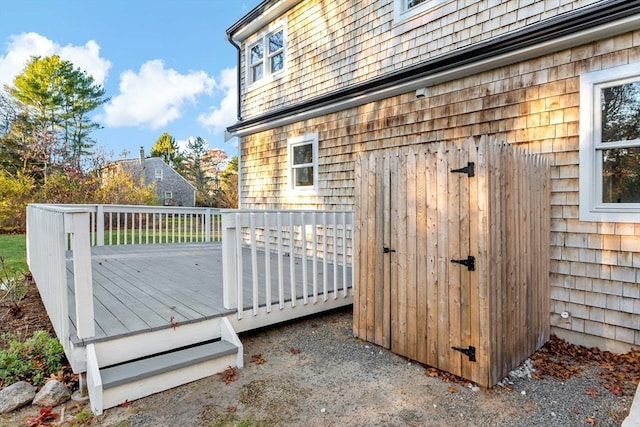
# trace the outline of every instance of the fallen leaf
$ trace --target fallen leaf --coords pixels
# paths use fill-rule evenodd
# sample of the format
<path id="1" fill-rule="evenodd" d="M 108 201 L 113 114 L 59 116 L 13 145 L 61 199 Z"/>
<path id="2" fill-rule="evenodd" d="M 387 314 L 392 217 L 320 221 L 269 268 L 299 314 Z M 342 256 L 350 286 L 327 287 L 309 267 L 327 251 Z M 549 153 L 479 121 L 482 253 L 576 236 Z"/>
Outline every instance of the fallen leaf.
<path id="1" fill-rule="evenodd" d="M 301 351 L 302 350 L 292 347 L 290 349 L 291 354 L 299 354 Z"/>
<path id="2" fill-rule="evenodd" d="M 229 405 L 227 409 L 229 413 L 236 413 L 237 409 L 237 407 L 233 405 Z"/>
<path id="3" fill-rule="evenodd" d="M 591 397 L 595 397 L 599 396 L 599 392 L 592 386 L 591 386 L 589 387 L 588 387 L 585 393 L 589 396 Z"/>
<path id="4" fill-rule="evenodd" d="M 228 366 L 223 372 L 218 374 L 218 375 L 222 377 L 222 381 L 227 385 L 231 382 L 235 381 L 236 379 L 236 371 L 234 367 L 230 366 Z"/>
<path id="5" fill-rule="evenodd" d="M 586 417 L 585 420 L 586 423 L 590 425 L 596 425 L 596 420 L 594 418 L 590 417 Z"/>
<path id="6" fill-rule="evenodd" d="M 448 389 L 449 392 L 452 393 L 457 393 L 458 391 L 456 387 L 454 386 L 450 386 Z"/>
<path id="7" fill-rule="evenodd" d="M 266 363 L 266 359 L 265 359 L 260 355 L 262 354 L 258 354 L 256 355 L 252 355 L 251 358 L 251 362 L 260 365 Z"/>

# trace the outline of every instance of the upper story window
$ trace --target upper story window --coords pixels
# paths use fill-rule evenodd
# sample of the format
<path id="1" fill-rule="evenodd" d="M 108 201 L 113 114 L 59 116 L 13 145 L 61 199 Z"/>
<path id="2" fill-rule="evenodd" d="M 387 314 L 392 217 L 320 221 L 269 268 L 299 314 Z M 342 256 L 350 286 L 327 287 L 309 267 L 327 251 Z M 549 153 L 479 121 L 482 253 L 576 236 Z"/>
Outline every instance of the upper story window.
<path id="1" fill-rule="evenodd" d="M 317 133 L 309 134 L 299 137 L 289 139 L 288 143 L 289 147 L 289 175 L 290 189 L 298 191 L 314 191 L 317 187 L 317 158 L 318 142 Z"/>
<path id="2" fill-rule="evenodd" d="M 640 71 L 635 64 L 593 72 L 581 76 L 580 125 L 580 220 L 624 222 L 640 222 Z"/>
<path id="3" fill-rule="evenodd" d="M 158 168 L 156 169 L 155 170 L 155 179 L 161 181 L 163 180 L 163 170 L 159 168 Z"/>
<path id="4" fill-rule="evenodd" d="M 416 15 L 433 9 L 451 0 L 395 0 L 394 9 L 394 15 L 395 21 L 401 21 L 412 17 Z"/>
<path id="5" fill-rule="evenodd" d="M 285 29 L 281 26 L 274 30 L 265 33 L 259 36 L 253 43 L 249 44 L 247 62 L 247 72 L 249 85 L 271 79 L 279 74 L 284 72 L 285 68 L 286 47 L 285 34 Z"/>

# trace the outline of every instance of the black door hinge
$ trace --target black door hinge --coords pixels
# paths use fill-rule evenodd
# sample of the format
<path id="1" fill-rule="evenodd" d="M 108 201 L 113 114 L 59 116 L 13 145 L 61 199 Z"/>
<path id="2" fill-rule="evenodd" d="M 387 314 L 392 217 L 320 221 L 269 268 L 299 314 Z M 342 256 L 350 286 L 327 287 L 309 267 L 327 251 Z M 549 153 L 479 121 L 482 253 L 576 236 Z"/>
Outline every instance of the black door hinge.
<path id="1" fill-rule="evenodd" d="M 452 259 L 451 262 L 463 265 L 467 267 L 468 271 L 475 271 L 475 257 L 473 256 L 468 256 L 467 259 L 457 260 Z"/>
<path id="2" fill-rule="evenodd" d="M 468 165 L 465 167 L 457 169 L 453 169 L 449 172 L 456 173 L 465 173 L 470 177 L 474 177 L 475 175 L 475 163 L 473 162 L 468 162 Z"/>
<path id="3" fill-rule="evenodd" d="M 396 250 L 388 248 L 389 247 L 384 247 L 383 249 L 383 253 L 387 254 L 388 253 L 392 252 L 396 252 Z"/>
<path id="4" fill-rule="evenodd" d="M 469 347 L 465 349 L 465 348 L 452 347 L 453 350 L 458 351 L 468 356 L 469 360 L 469 361 L 474 362 L 476 361 L 476 348 L 472 346 L 469 346 Z"/>

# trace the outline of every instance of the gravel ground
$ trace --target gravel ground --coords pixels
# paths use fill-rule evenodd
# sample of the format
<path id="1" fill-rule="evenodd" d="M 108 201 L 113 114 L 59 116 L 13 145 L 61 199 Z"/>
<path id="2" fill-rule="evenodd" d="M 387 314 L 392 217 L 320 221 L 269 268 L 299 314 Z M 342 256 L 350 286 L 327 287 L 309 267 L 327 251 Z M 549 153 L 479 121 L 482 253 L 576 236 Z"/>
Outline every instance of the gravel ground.
<path id="1" fill-rule="evenodd" d="M 504 385 L 487 390 L 477 388 L 444 374 L 436 376 L 435 372 L 376 346 L 352 337 L 352 310 L 343 310 L 241 336 L 245 353 L 245 368 L 225 377 L 217 375 L 136 401 L 126 406 L 108 410 L 91 425 L 109 426 L 451 426 L 619 426 L 627 415 L 633 399 L 632 395 L 616 396 L 604 388 L 596 363 L 580 362 L 581 372 L 563 381 L 549 377 L 541 379 L 528 378 L 524 369 L 523 379 L 513 376 L 504 381 Z M 33 408 L 14 414 L 13 420 L 25 419 Z M 67 407 L 67 416 L 78 411 L 78 407 Z"/>

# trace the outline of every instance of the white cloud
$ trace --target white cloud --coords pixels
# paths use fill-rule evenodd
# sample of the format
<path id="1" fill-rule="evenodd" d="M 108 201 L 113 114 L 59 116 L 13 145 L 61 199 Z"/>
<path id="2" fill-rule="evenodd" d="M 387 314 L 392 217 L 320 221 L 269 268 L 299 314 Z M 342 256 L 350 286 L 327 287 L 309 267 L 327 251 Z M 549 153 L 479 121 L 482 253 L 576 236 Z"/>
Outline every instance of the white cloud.
<path id="1" fill-rule="evenodd" d="M 32 56 L 48 56 L 56 54 L 65 60 L 72 62 L 74 66 L 83 70 L 93 77 L 96 84 L 103 85 L 112 63 L 100 57 L 100 46 L 93 40 L 88 41 L 84 46 L 76 46 L 70 45 L 62 46 L 37 33 L 31 32 L 11 36 L 4 56 L 0 56 L 0 85 L 12 84 L 14 77 L 22 72 L 26 64 Z"/>
<path id="2" fill-rule="evenodd" d="M 235 67 L 228 69 L 224 69 L 221 73 L 220 81 L 218 87 L 225 93 L 219 105 L 211 108 L 209 112 L 198 116 L 198 122 L 210 130 L 215 134 L 221 133 L 229 126 L 235 123 L 237 119 L 237 72 Z"/>
<path id="3" fill-rule="evenodd" d="M 205 93 L 211 93 L 216 84 L 214 79 L 210 77 L 203 71 L 194 71 L 187 74 L 180 74 L 172 69 L 165 69 L 163 60 L 152 60 L 143 64 L 137 73 L 130 70 L 123 72 L 120 76 L 119 95 L 115 96 L 104 107 L 104 114 L 97 119 L 109 127 L 138 126 L 156 130 L 181 117 L 184 105 L 189 102 L 194 103 L 198 95 Z"/>

